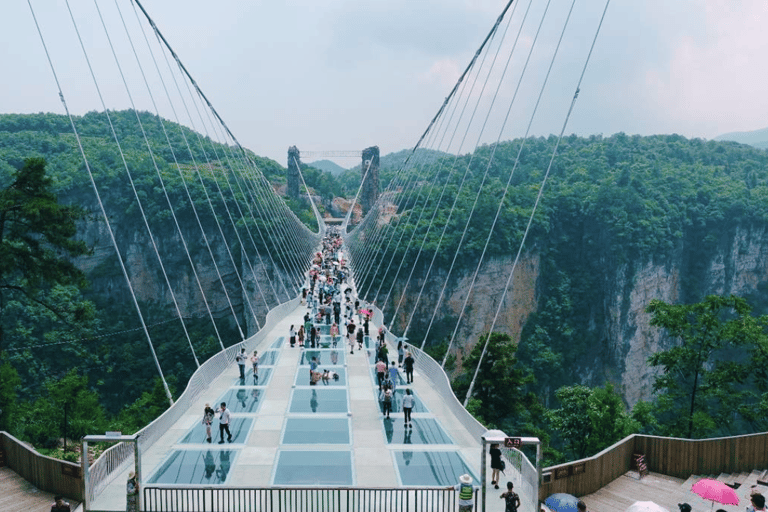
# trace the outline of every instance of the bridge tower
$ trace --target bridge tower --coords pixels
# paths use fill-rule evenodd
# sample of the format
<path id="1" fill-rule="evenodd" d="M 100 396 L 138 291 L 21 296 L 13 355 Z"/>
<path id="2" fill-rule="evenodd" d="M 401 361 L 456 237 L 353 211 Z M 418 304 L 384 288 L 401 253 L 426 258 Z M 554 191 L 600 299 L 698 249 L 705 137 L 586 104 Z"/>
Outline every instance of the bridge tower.
<path id="1" fill-rule="evenodd" d="M 362 163 L 361 176 L 365 178 L 362 185 L 360 202 L 362 207 L 362 211 L 363 217 L 372 208 L 378 197 L 379 191 L 379 150 L 378 146 L 374 146 L 366 148 L 362 152 Z"/>
<path id="2" fill-rule="evenodd" d="M 295 146 L 290 146 L 288 150 L 287 177 L 287 196 L 293 199 L 298 199 L 300 187 L 299 185 L 300 177 L 299 165 L 300 161 L 300 150 Z"/>

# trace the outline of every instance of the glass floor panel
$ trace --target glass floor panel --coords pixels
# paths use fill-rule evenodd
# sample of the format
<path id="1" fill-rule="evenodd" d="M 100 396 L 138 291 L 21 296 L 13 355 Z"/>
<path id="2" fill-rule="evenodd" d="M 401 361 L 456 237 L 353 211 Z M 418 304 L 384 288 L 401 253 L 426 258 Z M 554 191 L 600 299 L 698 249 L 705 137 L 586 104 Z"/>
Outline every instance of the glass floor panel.
<path id="1" fill-rule="evenodd" d="M 212 406 L 216 410 L 223 401 L 227 404 L 227 408 L 233 413 L 253 413 L 257 411 L 261 403 L 261 397 L 263 390 L 258 388 L 251 387 L 243 388 L 231 389 L 224 393 Z"/>
<path id="2" fill-rule="evenodd" d="M 352 460 L 351 451 L 279 451 L 273 485 L 327 486 L 353 486 Z"/>
<path id="3" fill-rule="evenodd" d="M 406 386 L 405 373 L 402 368 L 398 368 L 398 373 L 396 385 L 398 387 L 402 386 Z M 375 383 L 376 382 L 377 376 L 375 365 L 371 367 L 371 373 Z"/>
<path id="4" fill-rule="evenodd" d="M 454 444 L 454 443 L 436 420 L 432 418 L 412 418 L 412 428 L 405 429 L 403 419 L 394 417 L 388 420 L 384 418 L 383 422 L 387 443 L 394 444 Z"/>
<path id="5" fill-rule="evenodd" d="M 348 413 L 347 390 L 345 389 L 319 388 L 315 387 L 311 389 L 295 389 L 291 400 L 289 412 L 294 413 Z"/>
<path id="6" fill-rule="evenodd" d="M 345 363 L 345 351 L 342 349 L 337 350 L 329 349 L 305 349 L 302 353 L 299 365 L 308 366 L 313 357 L 317 358 L 318 364 L 321 365 L 337 365 Z"/>
<path id="7" fill-rule="evenodd" d="M 253 422 L 253 418 L 232 418 L 230 424 L 230 430 L 233 438 L 232 443 L 244 444 L 252 428 Z M 178 443 L 182 444 L 197 443 L 206 443 L 206 431 L 205 427 L 202 423 L 193 427 Z M 212 443 L 218 443 L 220 437 L 219 420 L 214 420 L 211 426 Z"/>
<path id="8" fill-rule="evenodd" d="M 173 484 L 225 484 L 231 467 L 237 454 L 237 450 L 220 450 L 210 449 L 208 450 L 175 450 L 158 469 L 148 481 L 150 483 Z"/>
<path id="9" fill-rule="evenodd" d="M 252 366 L 248 366 L 245 373 L 246 377 L 242 381 L 239 377 L 233 380 L 231 386 L 264 386 L 269 383 L 272 375 L 272 368 L 259 366 L 258 373 L 258 377 L 254 380 Z"/>
<path id="10" fill-rule="evenodd" d="M 348 418 L 288 418 L 284 430 L 282 444 L 350 444 L 350 427 Z"/>
<path id="11" fill-rule="evenodd" d="M 405 486 L 441 486 L 456 485 L 459 481 L 459 476 L 466 473 L 471 475 L 475 483 L 480 482 L 461 457 L 458 452 L 428 451 L 394 451 L 393 454 L 395 458 L 401 484 Z"/>
<path id="12" fill-rule="evenodd" d="M 402 398 L 405 393 L 405 387 L 396 388 L 393 396 L 392 409 L 392 413 L 402 413 Z M 412 412 L 429 412 L 428 410 L 417 394 L 412 389 L 412 394 L 415 398 L 414 405 Z M 383 403 L 379 400 L 379 409 L 383 414 Z M 374 388 L 377 400 L 378 400 L 379 393 L 378 388 Z"/>
<path id="13" fill-rule="evenodd" d="M 282 347 L 286 342 L 286 337 L 282 336 L 276 339 L 271 346 L 272 349 L 277 349 Z"/>
<path id="14" fill-rule="evenodd" d="M 262 353 L 259 353 L 259 365 L 273 365 L 276 363 L 279 352 L 274 350 L 268 350 Z M 247 367 L 252 367 L 249 359 L 246 364 Z M 251 353 L 247 356 L 250 358 Z"/>
<path id="15" fill-rule="evenodd" d="M 344 348 L 344 344 L 346 340 L 345 336 L 337 335 L 337 343 L 335 347 L 333 346 L 332 339 L 331 335 L 321 335 L 319 340 L 320 348 L 340 348 L 338 349 Z"/>
<path id="16" fill-rule="evenodd" d="M 328 372 L 335 372 L 338 376 L 338 380 L 331 378 L 327 381 L 321 380 L 316 384 L 319 386 L 330 386 L 332 387 L 345 386 L 347 382 L 346 377 L 346 368 L 339 366 L 319 366 L 318 371 L 330 370 Z M 304 386 L 309 385 L 309 366 L 301 366 L 296 374 L 295 385 L 300 386 Z"/>

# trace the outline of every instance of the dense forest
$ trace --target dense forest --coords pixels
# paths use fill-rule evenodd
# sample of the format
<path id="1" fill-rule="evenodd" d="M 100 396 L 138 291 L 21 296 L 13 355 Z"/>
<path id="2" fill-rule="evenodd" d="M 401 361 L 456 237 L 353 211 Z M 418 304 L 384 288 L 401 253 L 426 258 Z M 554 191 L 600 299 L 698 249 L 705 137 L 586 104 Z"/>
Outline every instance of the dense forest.
<path id="1" fill-rule="evenodd" d="M 766 350 L 764 313 L 768 310 L 766 287 L 761 284 L 746 299 L 708 298 L 701 286 L 706 263 L 698 257 L 732 234 L 733 226 L 766 226 L 768 190 L 768 152 L 735 143 L 692 140 L 674 135 L 644 137 L 619 134 L 609 137 L 567 137 L 561 145 L 526 247 L 540 253 L 542 265 L 538 307 L 525 326 L 519 340 L 497 332 L 491 336 L 489 355 L 469 408 L 488 425 L 546 438 L 549 462 L 591 454 L 633 431 L 699 436 L 764 430 L 768 399 L 765 374 L 743 370 L 764 363 Z M 63 434 L 62 411 L 69 413 L 68 438 L 109 428 L 135 432 L 167 405 L 135 315 L 104 291 L 119 282 L 114 261 L 104 258 L 96 265 L 81 264 L 83 281 L 39 288 L 49 304 L 75 304 L 62 316 L 3 292 L 0 347 L 0 427 L 40 446 L 55 447 Z M 503 142 L 460 157 L 435 154 L 414 161 L 421 186 L 405 191 L 395 220 L 386 229 L 427 237 L 421 254 L 401 246 L 382 256 L 425 267 L 436 253 L 436 265 L 447 267 L 467 226 L 458 262 L 469 267 L 478 259 L 509 178 L 509 187 L 489 247 L 489 256 L 515 253 L 556 142 L 554 137 Z M 192 218 L 189 200 L 204 207 L 203 182 L 215 189 L 220 170 L 232 165 L 226 159 L 250 158 L 276 191 L 285 183 L 285 169 L 273 161 L 214 142 L 183 127 L 140 112 L 157 165 L 148 164 L 146 141 L 136 135 L 134 112 L 110 112 L 122 148 L 111 144 L 107 116 L 92 112 L 75 120 L 95 178 L 114 216 L 127 229 L 125 237 L 142 228 L 134 200 L 123 193 L 128 186 L 121 159 L 127 160 L 140 196 L 147 199 L 149 222 L 161 226 L 168 221 L 167 208 L 159 202 L 157 174 L 162 175 L 179 217 Z M 584 387 L 576 370 L 585 355 L 606 341 L 596 338 L 607 280 L 621 266 L 631 280 L 633 268 L 648 260 L 662 263 L 683 252 L 688 261 L 680 277 L 684 284 L 679 304 L 709 304 L 673 314 L 658 303 L 653 311 L 656 326 L 684 348 L 702 338 L 715 340 L 697 351 L 709 357 L 690 360 L 683 370 L 661 355 L 648 363 L 659 367 L 658 403 L 640 402 L 629 412 L 607 375 L 601 385 Z M 93 221 L 96 209 L 93 191 L 67 118 L 50 114 L 0 116 L 0 189 L 9 191 L 30 158 L 44 158 L 50 190 L 79 226 Z M 147 304 L 151 329 L 175 391 L 182 390 L 195 365 L 166 304 Z M 349 171 L 337 177 L 305 165 L 302 171 L 309 187 L 327 203 L 335 196 L 353 195 L 360 183 L 359 172 Z M 189 322 L 201 361 L 220 349 L 204 317 Z M 452 367 L 457 396 L 466 391 L 479 346 L 473 339 L 461 365 Z M 730 389 L 744 404 L 737 420 L 722 425 L 726 409 L 718 405 L 717 389 Z M 427 349 L 442 358 L 448 328 L 434 331 Z M 690 374 L 706 382 L 693 402 L 686 402 L 685 384 Z M 311 229 L 315 223 L 307 204 L 302 200 L 287 203 Z M 689 340 L 686 336 L 709 313 L 711 330 Z M 399 170 L 382 160 L 381 191 Z M 434 227 L 429 228 L 429 216 L 406 215 L 423 207 L 438 208 Z M 235 325 L 222 317 L 219 327 L 229 340 L 237 340 Z M 733 346 L 739 346 L 744 356 L 716 365 Z M 274 250 L 281 240 L 257 241 L 261 250 Z M 737 325 L 750 325 L 749 336 L 733 332 Z M 87 261 L 90 255 L 71 253 L 75 262 Z M 547 375 L 546 387 L 536 376 Z M 680 383 L 666 376 L 682 375 Z"/>

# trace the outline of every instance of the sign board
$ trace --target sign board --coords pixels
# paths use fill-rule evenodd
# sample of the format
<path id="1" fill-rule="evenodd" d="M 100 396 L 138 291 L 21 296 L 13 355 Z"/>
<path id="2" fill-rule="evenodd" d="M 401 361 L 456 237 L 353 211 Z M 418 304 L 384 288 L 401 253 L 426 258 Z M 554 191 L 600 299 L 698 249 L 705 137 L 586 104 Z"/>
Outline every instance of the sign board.
<path id="1" fill-rule="evenodd" d="M 518 437 L 506 437 L 504 441 L 504 446 L 507 448 L 515 448 L 519 449 L 522 445 L 522 439 Z"/>
<path id="2" fill-rule="evenodd" d="M 67 476 L 76 478 L 80 478 L 81 476 L 80 472 L 81 468 L 77 466 L 73 466 L 66 464 L 61 464 L 61 474 Z"/>
<path id="3" fill-rule="evenodd" d="M 571 474 L 572 468 L 571 466 L 565 466 L 567 467 L 557 468 L 555 471 L 555 480 L 568 477 Z"/>

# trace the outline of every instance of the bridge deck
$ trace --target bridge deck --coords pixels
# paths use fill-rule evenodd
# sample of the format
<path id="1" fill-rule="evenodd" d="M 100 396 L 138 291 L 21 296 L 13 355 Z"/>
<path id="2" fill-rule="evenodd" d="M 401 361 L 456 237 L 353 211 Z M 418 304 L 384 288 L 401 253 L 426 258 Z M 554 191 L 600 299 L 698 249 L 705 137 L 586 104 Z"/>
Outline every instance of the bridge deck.
<path id="1" fill-rule="evenodd" d="M 342 336 L 335 354 L 337 365 L 332 365 L 330 349 L 316 350 L 291 348 L 288 342 L 289 327 L 301 325 L 307 306 L 300 306 L 281 319 L 257 349 L 261 358 L 258 381 L 254 382 L 248 363 L 245 382 L 240 380 L 237 364 L 230 365 L 163 436 L 142 454 L 142 480 L 146 486 L 153 483 L 197 485 L 219 484 L 224 487 L 309 486 L 382 487 L 453 485 L 461 473 L 470 472 L 479 482 L 480 470 L 480 440 L 473 437 L 447 407 L 442 398 L 416 370 L 411 388 L 417 397 L 412 429 L 404 429 L 401 408 L 395 403 L 391 420 L 384 420 L 378 400 L 371 349 L 351 353 Z M 213 443 L 206 443 L 205 428 L 201 423 L 203 408 L 209 402 L 214 408 L 224 400 L 232 413 L 232 443 L 219 444 L 217 420 L 213 426 Z M 97 510 L 119 510 L 125 503 L 124 485 L 129 468 L 96 498 L 91 508 Z M 341 374 L 339 382 L 309 386 L 307 358 L 310 354 L 320 355 L 320 369 L 331 366 Z M 500 492 L 489 487 L 489 503 Z M 389 358 L 397 358 L 395 347 L 390 346 Z M 378 327 L 371 324 L 370 331 L 374 338 Z M 427 406 L 421 413 L 418 403 Z"/>

